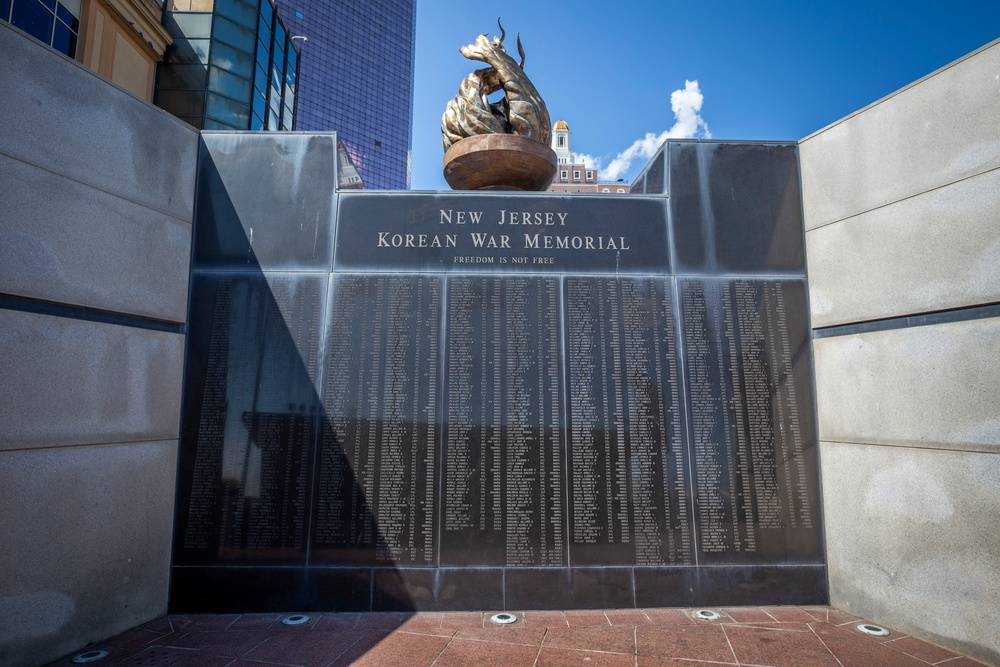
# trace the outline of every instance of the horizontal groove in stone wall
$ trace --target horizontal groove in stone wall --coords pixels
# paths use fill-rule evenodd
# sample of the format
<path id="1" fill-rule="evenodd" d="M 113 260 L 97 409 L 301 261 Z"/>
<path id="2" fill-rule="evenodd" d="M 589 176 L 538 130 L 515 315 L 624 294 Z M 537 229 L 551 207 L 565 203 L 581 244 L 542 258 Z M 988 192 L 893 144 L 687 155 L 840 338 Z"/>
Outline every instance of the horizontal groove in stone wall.
<path id="1" fill-rule="evenodd" d="M 1000 303 L 992 303 L 910 315 L 886 318 L 813 329 L 813 338 L 817 339 L 882 331 L 911 328 L 915 327 L 1000 317 Z"/>
<path id="2" fill-rule="evenodd" d="M 52 302 L 4 294 L 0 294 L 0 309 L 31 313 L 71 319 L 101 323 L 176 334 L 186 334 L 185 324 L 79 306 Z"/>

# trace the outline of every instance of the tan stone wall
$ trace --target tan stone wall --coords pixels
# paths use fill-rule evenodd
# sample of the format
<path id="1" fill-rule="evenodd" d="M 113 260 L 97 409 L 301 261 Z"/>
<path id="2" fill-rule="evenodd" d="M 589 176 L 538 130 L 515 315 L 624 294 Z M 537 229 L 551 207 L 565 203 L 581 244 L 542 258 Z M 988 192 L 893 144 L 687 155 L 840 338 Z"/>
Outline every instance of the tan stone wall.
<path id="1" fill-rule="evenodd" d="M 84 0 L 81 14 L 80 43 L 77 54 L 78 60 L 98 73 L 147 101 L 152 101 L 156 65 L 162 58 L 164 49 L 170 41 L 160 23 L 160 11 L 142 0 Z"/>
<path id="2" fill-rule="evenodd" d="M 835 606 L 1000 666 L 1000 533 L 1000 409 L 1000 256 L 1000 44 L 999 40 L 801 141 L 800 154 L 812 325 L 818 329 L 813 345 L 830 593 Z"/>
<path id="3" fill-rule="evenodd" d="M 0 407 L 0 666 L 36 667 L 166 613 L 167 605 L 184 338 L 198 136 L 191 127 L 110 83 L 91 70 L 60 55 L 5 22 L 0 22 L 0 118 L 0 240 Z M 106 17 L 103 35 L 115 33 Z"/>

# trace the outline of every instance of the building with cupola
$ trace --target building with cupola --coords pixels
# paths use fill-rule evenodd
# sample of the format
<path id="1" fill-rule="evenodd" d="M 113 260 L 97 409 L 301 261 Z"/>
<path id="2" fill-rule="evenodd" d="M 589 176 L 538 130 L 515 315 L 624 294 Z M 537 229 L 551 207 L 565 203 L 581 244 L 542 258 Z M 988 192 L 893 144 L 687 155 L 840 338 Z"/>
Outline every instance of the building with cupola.
<path id="1" fill-rule="evenodd" d="M 557 158 L 557 170 L 554 178 L 547 191 L 552 192 L 589 192 L 622 194 L 629 192 L 629 184 L 623 180 L 610 182 L 600 181 L 598 170 L 594 165 L 589 166 L 584 162 L 575 162 L 571 147 L 571 132 L 567 123 L 563 120 L 557 120 L 552 129 L 551 147 Z"/>

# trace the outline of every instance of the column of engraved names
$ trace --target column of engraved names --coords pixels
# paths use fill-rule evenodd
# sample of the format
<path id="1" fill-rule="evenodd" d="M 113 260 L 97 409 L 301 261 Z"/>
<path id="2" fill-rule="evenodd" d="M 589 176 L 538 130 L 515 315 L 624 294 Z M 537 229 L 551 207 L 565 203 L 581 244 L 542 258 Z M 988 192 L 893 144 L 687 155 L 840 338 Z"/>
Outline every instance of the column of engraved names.
<path id="1" fill-rule="evenodd" d="M 244 475 L 244 503 L 237 505 L 235 524 L 244 527 L 241 542 L 245 549 L 288 549 L 303 553 L 305 548 L 306 498 L 310 450 L 314 435 L 316 355 L 321 324 L 321 282 L 318 278 L 294 279 L 275 278 L 261 296 L 264 302 L 264 339 L 253 405 L 241 417 L 252 438 Z"/>
<path id="2" fill-rule="evenodd" d="M 192 347 L 208 346 L 203 378 L 189 373 L 188 382 L 204 381 L 191 482 L 190 497 L 179 561 L 256 559 L 263 560 L 292 560 L 304 557 L 308 460 L 316 405 L 313 388 L 318 328 L 310 320 L 318 315 L 322 286 L 318 280 L 274 278 L 269 285 L 262 277 L 197 276 L 193 293 L 193 309 L 199 313 L 199 323 L 192 331 Z"/>
<path id="3" fill-rule="evenodd" d="M 264 333 L 266 313 L 265 298 L 266 291 L 254 281 L 242 281 L 238 279 L 223 279 L 215 289 L 230 293 L 229 308 L 213 322 L 213 326 L 224 327 L 228 338 L 226 343 L 229 353 L 225 370 L 226 382 L 225 402 L 222 406 L 223 452 L 219 474 L 223 486 L 222 499 L 222 514 L 220 518 L 219 551 L 234 556 L 244 542 L 243 502 L 246 466 L 251 450 L 250 438 L 246 427 L 244 413 L 253 406 L 257 385 L 260 362 L 264 348 Z"/>
<path id="4" fill-rule="evenodd" d="M 635 539 L 635 563 L 639 565 L 690 563 L 692 557 L 684 444 L 681 432 L 682 427 L 679 383 L 670 285 L 665 280 L 616 280 L 623 306 L 621 319 L 626 386 L 628 457 L 633 474 L 629 490 Z"/>
<path id="5" fill-rule="evenodd" d="M 337 276 L 334 280 L 328 341 L 328 360 L 324 394 L 324 418 L 318 467 L 317 518 L 313 541 L 316 546 L 351 561 L 431 564 L 435 561 L 434 463 L 436 443 L 437 363 L 441 293 L 441 279 L 422 276 Z"/>
<path id="6" fill-rule="evenodd" d="M 744 387 L 744 398 L 746 430 L 745 434 L 747 455 L 744 459 L 747 470 L 745 474 L 750 478 L 752 491 L 751 499 L 755 512 L 748 512 L 747 521 L 762 530 L 781 529 L 784 511 L 783 499 L 780 495 L 777 471 L 778 452 L 773 419 L 775 411 L 782 410 L 780 397 L 773 396 L 771 378 L 774 359 L 769 341 L 772 337 L 766 334 L 765 328 L 769 319 L 761 288 L 763 284 L 747 281 L 733 281 L 727 285 L 727 307 L 735 310 L 738 355 L 740 384 Z"/>
<path id="7" fill-rule="evenodd" d="M 228 315 L 231 305 L 231 295 L 229 289 L 217 289 L 214 294 L 203 383 L 204 387 L 200 412 L 189 497 L 180 501 L 189 503 L 182 545 L 185 551 L 209 550 L 216 545 L 221 529 L 215 517 L 220 500 L 216 491 L 221 472 L 224 432 L 224 419 L 227 390 L 226 373 L 229 354 L 229 336 Z M 193 331 L 191 346 L 196 345 Z"/>
<path id="8" fill-rule="evenodd" d="M 449 279 L 447 327 L 447 417 L 444 464 L 445 500 L 443 511 L 442 560 L 458 564 L 476 562 L 514 566 L 561 564 L 565 561 L 561 478 L 560 397 L 558 371 L 558 291 L 554 279 L 474 277 Z"/>
<path id="9" fill-rule="evenodd" d="M 371 545 L 372 525 L 370 511 L 355 478 L 354 463 L 365 459 L 362 435 L 365 416 L 359 412 L 361 397 L 362 340 L 367 340 L 370 326 L 369 281 L 358 277 L 339 276 L 333 285 L 328 319 L 327 362 L 317 475 L 317 508 L 313 531 L 313 544 L 320 546 L 342 545 L 350 547 Z"/>
<path id="10" fill-rule="evenodd" d="M 620 334 L 610 316 L 612 291 L 607 281 L 594 278 L 567 278 L 565 282 L 567 297 L 568 374 L 570 437 L 571 520 L 572 530 L 571 556 L 574 563 L 590 564 L 619 559 L 607 551 L 607 545 L 618 545 L 629 542 L 623 536 L 622 529 L 627 527 L 616 521 L 616 501 L 619 507 L 624 497 L 615 486 L 614 466 L 618 416 L 615 411 L 620 402 L 621 377 L 615 375 L 616 362 L 607 351 L 618 348 L 611 339 L 613 331 L 617 342 Z"/>
<path id="11" fill-rule="evenodd" d="M 747 389 L 746 416 L 757 522 L 760 529 L 812 528 L 812 514 L 802 446 L 802 435 L 789 341 L 789 330 L 783 282 L 735 281 L 730 286 L 738 315 L 741 355 L 741 376 Z"/>
<path id="12" fill-rule="evenodd" d="M 601 330 L 598 324 L 596 306 L 600 301 L 597 282 L 593 280 L 567 279 L 567 324 L 569 379 L 570 454 L 572 503 L 571 508 L 572 544 L 593 544 L 607 540 L 608 526 L 602 519 L 599 483 L 600 452 L 606 428 L 603 392 L 596 391 L 601 363 L 598 350 L 601 345 Z"/>
<path id="13" fill-rule="evenodd" d="M 756 533 L 759 526 L 757 508 L 760 495 L 753 479 L 755 456 L 752 431 L 760 426 L 749 416 L 750 404 L 760 398 L 760 394 L 744 372 L 747 358 L 760 353 L 754 346 L 752 335 L 747 339 L 742 335 L 747 329 L 746 323 L 747 315 L 741 310 L 733 317 L 733 297 L 730 284 L 722 291 L 723 311 L 729 315 L 724 318 L 725 338 L 729 342 L 727 361 L 734 374 L 731 390 L 731 410 L 736 443 L 734 457 L 731 463 L 734 469 L 732 478 L 737 491 L 732 495 L 734 522 L 734 552 L 756 552 L 758 547 Z"/>
<path id="14" fill-rule="evenodd" d="M 382 351 L 385 361 L 380 389 L 372 392 L 372 398 L 379 401 L 380 422 L 377 507 L 378 545 L 375 560 L 431 565 L 435 559 L 433 540 L 435 532 L 433 499 L 436 428 L 437 357 L 440 315 L 440 280 L 421 276 L 410 278 L 386 278 L 385 340 Z"/>
<path id="15" fill-rule="evenodd" d="M 733 440 L 731 430 L 732 397 L 724 366 L 723 329 L 725 325 L 721 311 L 719 288 L 713 281 L 682 280 L 681 285 L 681 303 L 684 337 L 690 422 L 697 507 L 697 527 L 700 552 L 708 554 L 724 553 L 733 549 L 734 527 L 731 499 L 735 488 L 732 461 Z"/>
<path id="16" fill-rule="evenodd" d="M 558 298 L 557 282 L 552 279 L 504 278 L 502 315 L 507 329 L 502 337 L 505 361 L 503 379 L 503 419 L 507 424 L 502 433 L 502 445 L 504 453 L 506 525 L 506 562 L 507 566 L 564 564 L 562 492 L 562 445 L 560 433 Z"/>
<path id="17" fill-rule="evenodd" d="M 499 432 L 501 405 L 497 380 L 501 365 L 501 348 L 491 343 L 501 338 L 503 323 L 499 315 L 500 296 L 495 279 L 451 278 L 448 284 L 446 373 L 447 391 L 444 476 L 445 488 L 442 525 L 445 533 L 471 531 L 480 534 L 502 531 L 502 498 L 499 470 L 500 445 Z"/>
<path id="18" fill-rule="evenodd" d="M 790 526 L 811 529 L 815 528 L 812 495 L 806 468 L 805 437 L 799 411 L 799 396 L 796 384 L 791 346 L 792 328 L 789 323 L 789 314 L 786 299 L 786 289 L 792 288 L 793 284 L 781 282 L 767 284 L 768 296 L 778 335 L 778 357 L 780 361 L 780 376 L 776 380 L 781 390 L 784 405 L 788 407 L 787 415 L 783 418 L 787 427 L 782 430 L 785 437 L 791 439 L 790 449 L 791 453 L 790 459 L 794 462 L 794 469 L 788 473 L 790 491 L 793 486 L 796 493 L 790 500 Z"/>
<path id="19" fill-rule="evenodd" d="M 572 278 L 566 280 L 568 322 L 572 501 L 573 559 L 577 563 L 626 562 L 647 565 L 691 562 L 692 554 L 676 348 L 669 283 L 661 280 Z"/>

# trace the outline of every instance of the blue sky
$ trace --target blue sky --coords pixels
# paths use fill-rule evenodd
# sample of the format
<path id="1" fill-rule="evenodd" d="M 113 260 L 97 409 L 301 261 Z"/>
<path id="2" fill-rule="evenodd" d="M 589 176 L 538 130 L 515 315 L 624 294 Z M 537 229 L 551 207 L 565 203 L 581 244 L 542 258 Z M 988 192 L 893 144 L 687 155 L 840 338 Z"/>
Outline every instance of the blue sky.
<path id="1" fill-rule="evenodd" d="M 676 126 L 670 98 L 675 90 L 688 90 L 675 98 L 688 117 L 697 112 L 714 140 L 798 140 L 1000 37 L 1000 0 L 898 1 L 739 1 L 665 2 L 620 0 L 616 2 L 515 0 L 493 3 L 447 0 L 417 0 L 417 20 L 411 189 L 449 190 L 442 176 L 441 115 L 466 74 L 484 65 L 465 59 L 457 50 L 481 33 L 498 34 L 495 21 L 500 14 L 514 54 L 514 36 L 519 31 L 526 54 L 525 70 L 546 102 L 553 121 L 564 118 L 571 128 L 573 150 L 596 158 L 606 170 L 617 156 L 651 133 L 656 137 Z M 631 181 L 646 162 L 639 149 L 639 154 L 619 175 Z M 694 110 L 700 93 L 701 109 Z"/>

